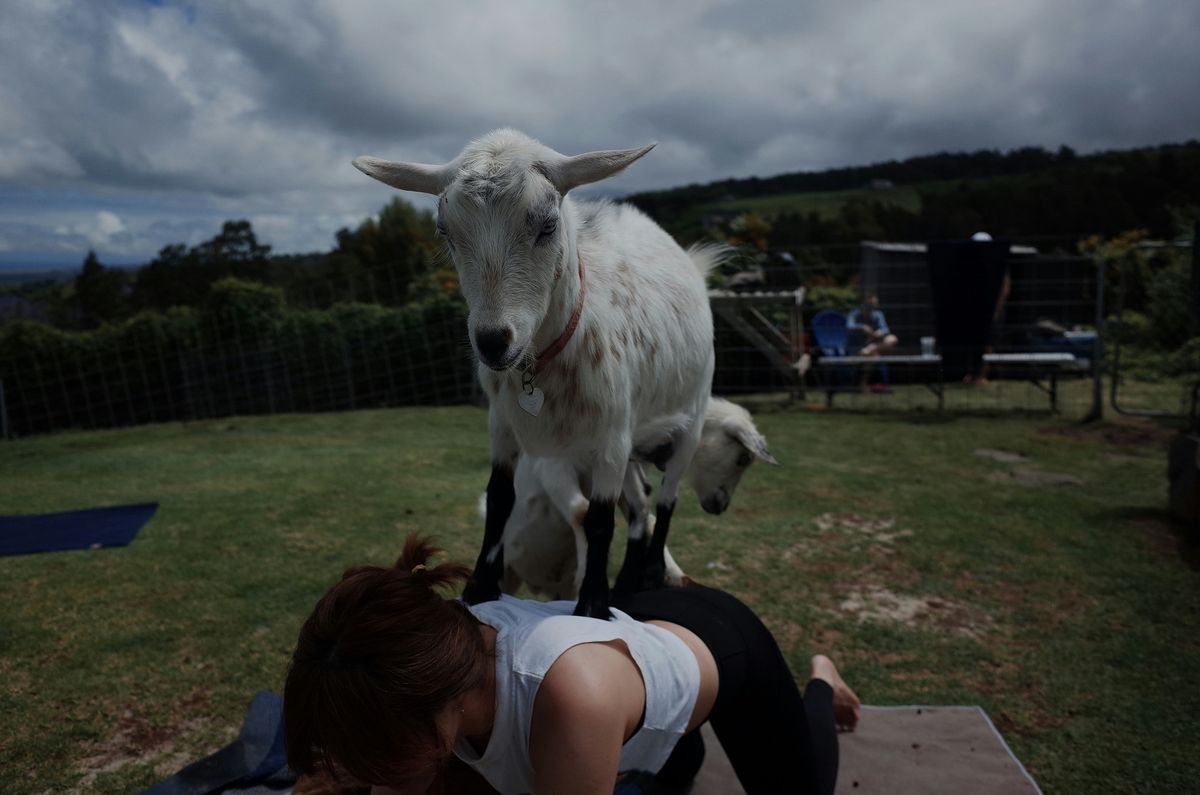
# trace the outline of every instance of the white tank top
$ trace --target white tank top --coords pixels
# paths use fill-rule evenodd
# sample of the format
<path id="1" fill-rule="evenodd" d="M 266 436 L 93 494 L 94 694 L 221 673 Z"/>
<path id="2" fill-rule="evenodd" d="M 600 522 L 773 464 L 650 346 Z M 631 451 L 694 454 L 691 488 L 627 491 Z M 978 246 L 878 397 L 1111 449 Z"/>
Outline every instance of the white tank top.
<path id="1" fill-rule="evenodd" d="M 523 795 L 534 791 L 534 777 L 528 743 L 535 697 L 545 673 L 563 652 L 577 644 L 623 640 L 640 671 L 645 687 L 645 709 L 642 725 L 623 746 L 619 762 L 619 772 L 635 770 L 658 772 L 687 728 L 698 696 L 700 680 L 699 666 L 692 652 L 680 638 L 664 629 L 637 621 L 614 607 L 610 622 L 572 616 L 574 601 L 539 602 L 502 595 L 499 600 L 469 607 L 475 617 L 496 630 L 496 712 L 492 733 L 486 749 L 479 755 L 465 739 L 456 745 L 454 753 L 487 779 L 502 795 Z"/>

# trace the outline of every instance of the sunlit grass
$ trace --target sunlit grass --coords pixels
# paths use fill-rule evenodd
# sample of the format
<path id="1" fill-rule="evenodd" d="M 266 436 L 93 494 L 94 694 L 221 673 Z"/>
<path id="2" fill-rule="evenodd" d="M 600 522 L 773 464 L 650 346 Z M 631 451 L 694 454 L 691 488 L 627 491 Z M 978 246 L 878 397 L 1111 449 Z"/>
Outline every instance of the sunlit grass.
<path id="1" fill-rule="evenodd" d="M 819 412 L 776 408 L 758 419 L 783 467 L 754 467 L 726 516 L 710 517 L 685 492 L 673 530 L 671 549 L 689 575 L 739 594 L 765 616 L 798 676 L 815 650 L 833 654 L 864 699 L 872 703 L 977 703 L 983 705 L 1047 792 L 1181 791 L 1194 784 L 1194 739 L 1200 735 L 1200 696 L 1193 684 L 1200 659 L 1200 578 L 1180 558 L 1180 540 L 1164 521 L 1166 431 L 1145 423 L 1078 424 L 1039 411 L 1021 416 L 947 412 Z M 475 503 L 489 472 L 484 412 L 468 407 L 265 417 L 56 435 L 0 444 L 0 513 L 19 513 L 157 500 L 161 511 L 129 548 L 0 558 L 0 792 L 134 792 L 230 739 L 256 689 L 279 689 L 299 623 L 322 591 L 354 562 L 390 563 L 410 530 L 432 533 L 458 560 L 473 561 L 481 531 Z M 1006 464 L 974 453 L 980 448 L 1018 453 L 1029 460 Z"/>

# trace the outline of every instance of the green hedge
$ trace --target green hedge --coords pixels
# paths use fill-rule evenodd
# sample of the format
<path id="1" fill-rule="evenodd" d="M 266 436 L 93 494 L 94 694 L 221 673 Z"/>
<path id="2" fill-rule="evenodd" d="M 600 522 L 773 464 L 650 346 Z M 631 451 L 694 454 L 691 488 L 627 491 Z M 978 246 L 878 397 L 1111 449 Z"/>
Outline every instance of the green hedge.
<path id="1" fill-rule="evenodd" d="M 0 378 L 4 387 L 10 432 L 17 434 L 41 433 L 62 428 L 97 427 L 282 411 L 321 411 L 380 406 L 464 402 L 473 399 L 474 374 L 466 332 L 466 308 L 458 298 L 438 296 L 399 308 L 344 303 L 323 311 L 290 308 L 279 289 L 231 279 L 215 283 L 201 308 L 142 313 L 126 321 L 86 333 L 66 332 L 38 322 L 16 321 L 0 327 Z"/>

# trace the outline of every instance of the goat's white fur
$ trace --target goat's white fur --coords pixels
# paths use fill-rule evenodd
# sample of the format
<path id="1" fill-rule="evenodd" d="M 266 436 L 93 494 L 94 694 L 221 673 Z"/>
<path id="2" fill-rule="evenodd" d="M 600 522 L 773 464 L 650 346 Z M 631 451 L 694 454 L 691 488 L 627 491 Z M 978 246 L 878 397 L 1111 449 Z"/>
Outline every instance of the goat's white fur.
<path id="1" fill-rule="evenodd" d="M 613 175 L 644 155 L 651 147 L 589 153 L 569 158 L 514 130 L 500 129 L 473 141 L 449 165 L 431 166 L 358 158 L 353 164 L 365 173 L 397 188 L 439 194 L 439 230 L 445 235 L 469 309 L 468 329 L 480 361 L 479 378 L 489 399 L 489 428 L 493 466 L 511 470 L 520 454 L 558 458 L 589 478 L 591 498 L 616 503 L 633 449 L 671 428 L 675 454 L 667 466 L 658 503 L 673 506 L 679 482 L 699 441 L 713 369 L 712 323 L 704 275 L 717 255 L 704 249 L 686 253 L 656 224 L 633 207 L 602 202 L 574 202 L 567 194 L 572 187 Z M 586 298 L 575 334 L 535 382 L 545 395 L 545 405 L 535 418 L 518 407 L 523 378 L 516 365 L 527 363 L 559 337 L 571 317 L 580 289 L 579 260 L 586 270 Z M 509 341 L 501 355 L 488 356 L 479 339 L 490 332 L 503 332 Z M 499 538 L 480 560 L 500 552 Z"/>
<path id="2" fill-rule="evenodd" d="M 556 599 L 574 599 L 578 593 L 587 543 L 581 525 L 588 503 L 582 492 L 587 487 L 557 459 L 524 457 L 518 462 L 514 483 L 517 500 L 504 530 L 505 592 L 513 595 L 523 581 L 533 593 Z M 721 513 L 727 508 L 744 473 L 755 458 L 777 465 L 747 409 L 716 396 L 709 400 L 702 436 L 689 470 L 690 483 L 706 512 Z M 625 488 L 624 499 L 638 498 L 633 515 L 647 517 L 646 530 L 652 533 L 654 517 L 650 510 L 649 499 L 639 485 L 643 482 L 641 465 L 630 461 L 635 494 Z M 668 585 L 682 586 L 685 575 L 667 549 L 665 553 Z"/>

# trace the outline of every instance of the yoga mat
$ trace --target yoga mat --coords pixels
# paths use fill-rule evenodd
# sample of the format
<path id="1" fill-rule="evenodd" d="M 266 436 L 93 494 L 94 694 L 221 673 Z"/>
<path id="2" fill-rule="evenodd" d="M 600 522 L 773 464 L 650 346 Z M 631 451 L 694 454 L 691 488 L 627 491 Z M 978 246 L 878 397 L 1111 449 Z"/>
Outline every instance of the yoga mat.
<path id="1" fill-rule="evenodd" d="M 979 706 L 865 706 L 856 732 L 839 734 L 840 765 L 836 792 L 840 795 L 1022 795 L 1041 795 L 1041 790 L 1009 748 L 984 711 Z M 209 758 L 193 764 L 167 782 L 145 791 L 142 795 L 199 795 L 212 792 L 244 795 L 286 792 L 287 769 L 281 766 L 282 759 L 265 752 L 277 729 L 268 710 L 264 727 L 247 739 L 250 715 L 238 741 Z M 745 795 L 710 726 L 702 726 L 707 756 L 689 795 Z M 485 795 L 493 791 L 484 780 L 463 764 L 452 762 L 443 781 L 445 795 Z M 244 778 L 249 789 L 213 788 L 214 782 L 232 782 L 229 765 L 237 771 L 281 767 L 273 777 L 278 784 L 267 783 L 258 790 Z M 295 792 L 328 794 L 340 790 L 300 785 Z M 792 792 L 794 782 L 780 781 L 778 792 Z M 279 699 L 271 693 L 260 693 L 251 712 L 252 717 L 264 696 Z M 621 790 L 622 795 L 638 795 L 638 787 L 630 785 Z M 181 781 L 190 772 L 192 788 Z M 261 705 L 275 710 L 274 702 Z"/>
<path id="2" fill-rule="evenodd" d="M 0 516 L 0 556 L 128 545 L 157 510 L 157 502 L 37 515 Z"/>
<path id="3" fill-rule="evenodd" d="M 836 792 L 840 795 L 960 795 L 1042 795 L 1038 786 L 1013 754 L 984 711 L 979 706 L 914 706 L 892 707 L 865 706 L 856 732 L 839 734 L 840 765 Z M 706 759 L 690 795 L 745 795 L 708 724 L 704 725 Z M 787 782 L 780 782 L 780 792 L 788 791 Z"/>

